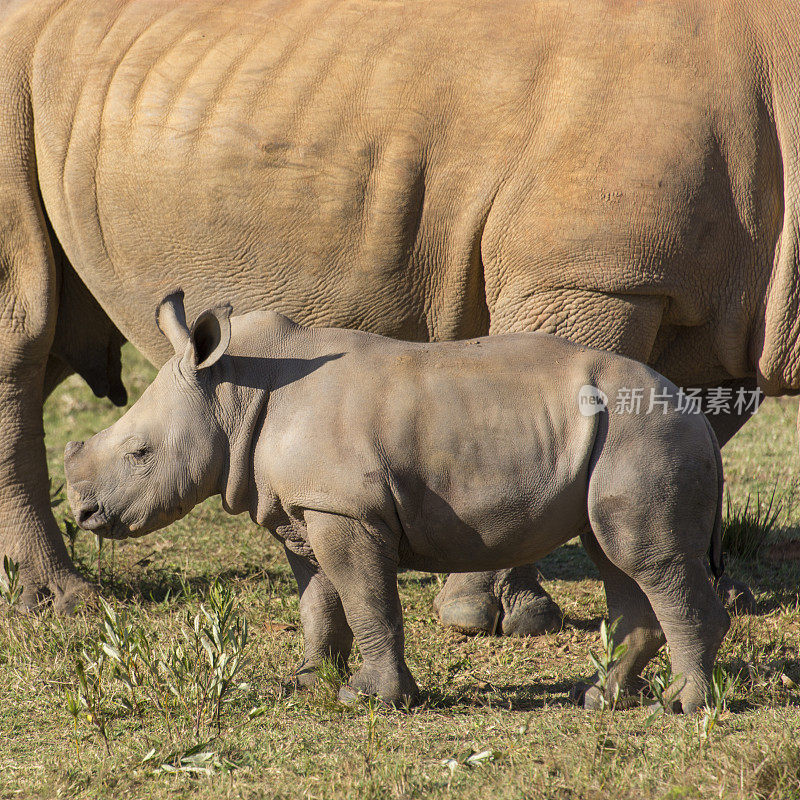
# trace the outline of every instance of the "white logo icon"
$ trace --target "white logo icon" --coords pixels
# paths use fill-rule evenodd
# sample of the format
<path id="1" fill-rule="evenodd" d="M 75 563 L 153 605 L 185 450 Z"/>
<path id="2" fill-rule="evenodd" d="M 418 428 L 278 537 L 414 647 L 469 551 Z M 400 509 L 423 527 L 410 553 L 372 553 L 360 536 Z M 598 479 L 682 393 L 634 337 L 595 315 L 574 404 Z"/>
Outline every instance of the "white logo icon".
<path id="1" fill-rule="evenodd" d="M 582 415 L 588 417 L 596 414 L 607 408 L 608 400 L 606 394 L 596 387 L 589 385 L 583 385 L 579 391 L 578 396 L 578 400 L 579 410 Z"/>

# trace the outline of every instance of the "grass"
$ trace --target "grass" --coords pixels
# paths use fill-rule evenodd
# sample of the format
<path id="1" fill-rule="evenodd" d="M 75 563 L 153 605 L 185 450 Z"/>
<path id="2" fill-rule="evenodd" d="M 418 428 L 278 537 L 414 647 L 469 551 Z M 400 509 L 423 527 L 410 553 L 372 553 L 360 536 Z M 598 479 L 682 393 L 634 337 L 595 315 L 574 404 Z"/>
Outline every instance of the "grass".
<path id="1" fill-rule="evenodd" d="M 135 798 L 520 798 L 799 798 L 800 790 L 800 564 L 770 560 L 765 546 L 751 559 L 728 558 L 730 572 L 749 583 L 757 596 L 759 615 L 735 619 L 720 653 L 716 704 L 705 714 L 688 719 L 643 708 L 586 713 L 568 704 L 569 688 L 592 672 L 590 654 L 613 654 L 613 642 L 600 647 L 598 629 L 606 611 L 601 585 L 590 561 L 574 541 L 540 563 L 546 586 L 567 615 L 563 630 L 535 639 L 465 638 L 436 625 L 430 606 L 443 577 L 412 572 L 399 577 L 406 618 L 408 661 L 424 693 L 425 705 L 406 714 L 368 703 L 350 710 L 336 703 L 336 672 L 331 668 L 312 694 L 293 694 L 285 686 L 303 651 L 295 586 L 280 547 L 245 517 L 226 517 L 217 501 L 210 501 L 165 531 L 103 549 L 100 573 L 103 595 L 116 619 L 108 633 L 109 611 L 103 609 L 66 619 L 13 613 L 0 603 L 0 797 Z M 777 484 L 778 496 L 794 487 L 798 475 L 795 402 L 770 400 L 724 452 L 733 516 L 744 508 L 770 518 L 765 501 Z M 203 700 L 197 725 L 198 690 L 210 685 L 202 642 L 174 683 L 181 697 L 169 696 L 168 681 L 147 684 L 145 660 L 169 659 L 180 647 L 190 650 L 196 617 L 211 627 L 222 587 L 235 605 L 226 631 L 247 620 L 246 644 L 223 646 L 241 659 L 218 707 Z M 45 425 L 54 488 L 64 480 L 60 454 L 67 439 L 84 438 L 120 415 L 73 377 L 47 403 Z M 75 661 L 83 662 L 89 684 L 102 640 L 113 645 L 141 676 L 132 697 L 120 671 L 112 676 L 115 659 L 105 654 L 98 721 L 81 700 Z M 798 510 L 789 502 L 783 504 L 767 542 L 800 537 Z M 154 373 L 132 350 L 126 350 L 126 381 L 135 399 Z M 78 532 L 74 542 L 76 561 L 95 580 L 98 576 L 98 550 L 93 538 Z M 671 682 L 662 658 L 648 672 L 656 687 Z M 126 649 L 125 638 L 142 638 L 145 656 Z M 69 516 L 64 503 L 54 507 L 59 520 Z"/>
<path id="2" fill-rule="evenodd" d="M 761 493 L 756 491 L 755 498 L 749 493 L 743 506 L 737 506 L 731 501 L 730 491 L 726 492 L 726 514 L 723 522 L 722 542 L 725 552 L 735 557 L 750 560 L 757 556 L 768 539 L 783 511 L 784 498 L 777 495 L 777 484 L 766 499 L 762 501 Z"/>

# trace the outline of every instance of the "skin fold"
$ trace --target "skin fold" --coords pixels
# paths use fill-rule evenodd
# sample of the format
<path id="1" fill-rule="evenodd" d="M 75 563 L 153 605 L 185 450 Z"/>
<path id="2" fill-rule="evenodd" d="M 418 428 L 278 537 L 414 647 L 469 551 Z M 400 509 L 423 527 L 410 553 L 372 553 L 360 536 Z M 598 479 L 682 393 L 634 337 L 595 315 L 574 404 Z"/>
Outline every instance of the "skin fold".
<path id="1" fill-rule="evenodd" d="M 526 565 L 581 533 L 595 544 L 588 548 L 604 579 L 612 616 L 621 616 L 621 640 L 629 647 L 607 686 L 608 697 L 634 689 L 640 671 L 667 638 L 675 671 L 685 680 L 673 700 L 688 712 L 704 704 L 716 652 L 730 620 L 707 575 L 704 561 L 710 546 L 713 572 L 721 574 L 721 507 L 723 480 L 718 443 L 705 416 L 678 410 L 678 388 L 641 363 L 540 333 L 509 334 L 450 343 L 414 344 L 356 331 L 301 327 L 275 312 L 255 312 L 230 319 L 230 307 L 207 310 L 187 329 L 181 295 L 172 295 L 159 309 L 159 322 L 176 351 L 141 398 L 117 423 L 84 442 L 70 442 L 64 452 L 69 500 L 78 523 L 100 535 L 118 538 L 144 535 L 185 515 L 197 503 L 218 493 L 230 514 L 245 512 L 283 542 L 299 584 L 307 655 L 297 678 L 308 683 L 322 657 L 345 664 L 354 638 L 365 660 L 350 687 L 396 704 L 413 702 L 419 692 L 404 660 L 402 612 L 397 587 L 397 569 L 472 572 Z M 641 386 L 667 400 L 652 413 L 618 413 L 611 403 L 628 386 Z M 589 389 L 609 398 L 609 407 L 583 414 L 578 398 Z M 587 706 L 599 702 L 598 686 L 585 693 Z"/>
<path id="2" fill-rule="evenodd" d="M 157 330 L 151 309 L 178 285 L 192 316 L 225 296 L 242 312 L 273 307 L 304 324 L 363 329 L 416 342 L 538 330 L 645 361 L 680 386 L 760 386 L 771 395 L 800 390 L 797 178 L 800 24 L 793 2 L 724 0 L 718 3 L 537 0 L 424 0 L 412 4 L 363 0 L 107 0 L 0 0 L 0 437 L 0 551 L 19 561 L 28 605 L 50 596 L 64 610 L 86 596 L 50 511 L 41 417 L 43 398 L 69 372 L 81 373 L 96 393 L 123 403 L 118 347 L 127 339 L 159 367 L 172 354 Z M 500 629 L 524 634 L 559 622 L 530 571 L 457 576 L 438 608 L 441 619 L 467 630 Z M 747 417 L 725 414 L 711 420 L 724 442 Z"/>

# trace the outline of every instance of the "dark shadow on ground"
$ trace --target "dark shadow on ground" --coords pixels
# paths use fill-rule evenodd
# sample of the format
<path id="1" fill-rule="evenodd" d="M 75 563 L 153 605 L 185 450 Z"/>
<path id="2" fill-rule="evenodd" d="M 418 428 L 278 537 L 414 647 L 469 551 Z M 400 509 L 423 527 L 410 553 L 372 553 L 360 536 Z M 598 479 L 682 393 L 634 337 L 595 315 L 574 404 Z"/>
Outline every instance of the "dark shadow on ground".
<path id="1" fill-rule="evenodd" d="M 606 617 L 594 617 L 586 619 L 576 618 L 569 616 L 564 616 L 564 628 L 575 628 L 575 629 L 587 632 L 595 632 L 599 630 L 601 623 Z"/>
<path id="2" fill-rule="evenodd" d="M 766 614 L 784 607 L 800 605 L 800 560 L 774 560 L 770 554 L 770 549 L 776 542 L 799 539 L 800 535 L 796 526 L 776 528 L 767 539 L 756 557 L 750 560 L 738 559 L 729 555 L 726 559 L 726 571 L 733 577 L 746 583 L 757 597 L 757 614 Z"/>
<path id="3" fill-rule="evenodd" d="M 268 591 L 275 590 L 282 594 L 296 592 L 296 585 L 292 574 L 278 570 L 265 569 L 262 565 L 245 564 L 239 568 L 229 568 L 218 573 L 186 576 L 179 570 L 168 566 L 147 569 L 139 573 L 119 575 L 104 575 L 100 588 L 102 596 L 112 596 L 119 600 L 137 600 L 144 604 L 159 604 L 167 602 L 185 601 L 194 598 L 204 598 L 215 581 L 258 584 L 267 583 Z"/>
<path id="4" fill-rule="evenodd" d="M 571 680 L 525 684 L 489 684 L 488 689 L 480 689 L 476 686 L 472 692 L 467 688 L 457 694 L 435 690 L 421 692 L 423 705 L 433 710 L 450 710 L 461 707 L 467 709 L 501 708 L 513 711 L 530 711 L 546 707 L 562 707 L 574 705 L 569 698 L 569 694 L 575 684 L 580 683 L 586 676 L 581 676 Z"/>
<path id="5" fill-rule="evenodd" d="M 545 580 L 565 580 L 569 581 L 600 578 L 598 571 L 580 543 L 576 542 L 570 542 L 557 549 L 538 562 L 537 565 Z"/>
<path id="6" fill-rule="evenodd" d="M 427 586 L 438 582 L 438 578 L 436 574 L 432 573 L 424 573 L 413 571 L 398 573 L 398 583 L 401 587 L 405 585 Z"/>

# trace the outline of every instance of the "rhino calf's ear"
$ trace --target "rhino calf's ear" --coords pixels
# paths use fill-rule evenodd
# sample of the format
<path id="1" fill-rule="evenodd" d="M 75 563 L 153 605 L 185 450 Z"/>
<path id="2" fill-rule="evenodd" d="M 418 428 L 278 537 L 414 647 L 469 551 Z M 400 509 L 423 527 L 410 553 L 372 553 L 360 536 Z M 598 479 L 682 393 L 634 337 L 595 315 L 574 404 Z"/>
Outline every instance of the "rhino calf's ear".
<path id="1" fill-rule="evenodd" d="M 189 330 L 186 322 L 184 304 L 184 294 L 182 290 L 178 290 L 165 297 L 159 305 L 156 311 L 156 324 L 159 329 L 172 345 L 176 353 L 182 353 L 186 348 L 189 337 Z"/>
<path id="2" fill-rule="evenodd" d="M 229 304 L 204 311 L 195 321 L 189 334 L 189 338 L 184 357 L 184 361 L 191 369 L 198 370 L 209 368 L 219 360 L 225 353 L 230 342 L 231 334 L 230 318 L 231 308 Z"/>

